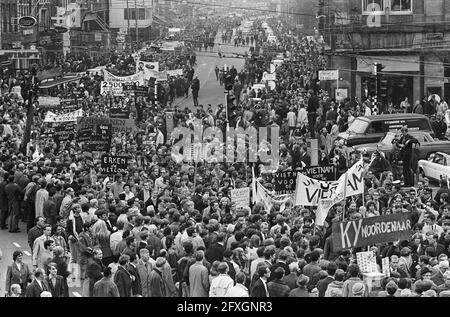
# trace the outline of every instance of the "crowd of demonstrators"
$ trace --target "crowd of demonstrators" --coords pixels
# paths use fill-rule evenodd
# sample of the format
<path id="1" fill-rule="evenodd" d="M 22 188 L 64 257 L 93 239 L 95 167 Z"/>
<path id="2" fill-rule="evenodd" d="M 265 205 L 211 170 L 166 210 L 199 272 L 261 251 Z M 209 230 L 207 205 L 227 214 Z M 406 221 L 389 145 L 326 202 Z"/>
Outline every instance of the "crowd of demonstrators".
<path id="1" fill-rule="evenodd" d="M 6 289 L 10 296 L 44 296 L 67 297 L 76 277 L 82 282 L 83 296 L 98 297 L 177 297 L 277 297 L 448 296 L 450 292 L 450 273 L 448 261 L 450 254 L 450 191 L 444 182 L 435 197 L 427 179 L 420 180 L 417 189 L 403 190 L 398 176 L 369 157 L 365 157 L 365 197 L 354 197 L 332 208 L 323 227 L 314 226 L 314 210 L 287 204 L 284 209 L 277 203 L 269 211 L 260 203 L 239 209 L 231 199 L 231 189 L 250 186 L 252 170 L 242 163 L 202 162 L 194 165 L 173 160 L 171 154 L 172 139 L 166 131 L 163 104 L 142 100 L 142 113 L 135 114 L 137 129 L 132 133 L 113 134 L 111 154 L 131 155 L 127 172 L 108 177 L 101 173 L 99 158 L 95 154 L 91 165 L 82 145 L 72 140 L 58 144 L 41 135 L 42 112 L 36 112 L 33 137 L 26 154 L 19 152 L 19 145 L 23 135 L 25 110 L 22 104 L 8 93 L 3 95 L 0 114 L 3 119 L 1 140 L 0 227 L 18 233 L 18 220 L 28 221 L 27 232 L 33 268 L 24 262 L 22 251 L 16 251 L 6 273 Z M 227 122 L 232 126 L 245 128 L 278 125 L 281 131 L 280 171 L 311 164 L 304 137 L 318 133 L 324 154 L 320 161 L 337 164 L 340 174 L 358 160 L 354 155 L 347 156 L 343 145 L 335 140 L 336 134 L 351 121 L 345 106 L 338 109 L 317 86 L 314 73 L 324 65 L 320 45 L 306 37 L 299 40 L 284 35 L 283 27 L 276 27 L 279 44 L 274 48 L 289 51 L 289 60 L 277 68 L 277 85 L 275 89 L 251 90 L 252 85 L 259 82 L 263 73 L 270 69 L 270 43 L 262 54 L 247 59 L 244 72 L 232 71 L 236 83 L 233 90 L 237 100 L 228 115 L 223 106 L 214 111 L 199 105 L 196 113 L 176 107 L 174 115 L 175 127 L 193 127 L 201 122 L 205 126 L 216 126 L 225 131 Z M 333 250 L 331 231 L 332 224 L 343 219 L 356 219 L 412 211 L 413 234 L 409 240 L 371 246 L 381 267 L 381 258 L 390 257 L 390 277 L 383 279 L 380 287 L 369 288 L 355 260 L 355 254 L 363 249 Z M 90 84 L 71 86 L 66 93 L 80 92 L 86 115 L 107 115 L 108 104 Z M 271 190 L 271 179 L 261 172 L 259 164 L 254 164 L 264 186 Z"/>

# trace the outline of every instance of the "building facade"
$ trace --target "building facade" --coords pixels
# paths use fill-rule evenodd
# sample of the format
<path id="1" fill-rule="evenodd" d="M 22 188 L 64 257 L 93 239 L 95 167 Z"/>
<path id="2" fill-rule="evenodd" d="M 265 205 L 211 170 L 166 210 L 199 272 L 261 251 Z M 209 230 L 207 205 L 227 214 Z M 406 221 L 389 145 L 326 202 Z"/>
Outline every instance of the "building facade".
<path id="1" fill-rule="evenodd" d="M 393 0 L 319 0 L 319 27 L 327 45 L 327 52 L 330 56 L 329 69 L 340 69 L 339 89 L 343 95 L 363 98 L 376 95 L 386 103 L 391 102 L 396 106 L 407 96 L 411 103 L 431 94 L 450 97 L 450 41 L 450 1 L 440 0 Z M 381 64 L 381 72 L 374 73 L 375 64 Z M 331 92 L 335 91 L 337 83 L 330 83 Z"/>

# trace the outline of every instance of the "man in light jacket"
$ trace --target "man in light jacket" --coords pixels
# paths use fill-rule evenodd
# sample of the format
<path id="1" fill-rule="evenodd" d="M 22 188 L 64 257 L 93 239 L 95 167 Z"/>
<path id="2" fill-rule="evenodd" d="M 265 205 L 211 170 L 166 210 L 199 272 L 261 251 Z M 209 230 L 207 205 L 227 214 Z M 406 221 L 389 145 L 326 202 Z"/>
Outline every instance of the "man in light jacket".
<path id="1" fill-rule="evenodd" d="M 196 262 L 190 266 L 189 271 L 189 277 L 190 291 L 191 297 L 208 297 L 209 287 L 209 281 L 208 272 L 207 268 L 203 264 L 204 252 L 200 250 L 195 253 L 195 258 Z"/>

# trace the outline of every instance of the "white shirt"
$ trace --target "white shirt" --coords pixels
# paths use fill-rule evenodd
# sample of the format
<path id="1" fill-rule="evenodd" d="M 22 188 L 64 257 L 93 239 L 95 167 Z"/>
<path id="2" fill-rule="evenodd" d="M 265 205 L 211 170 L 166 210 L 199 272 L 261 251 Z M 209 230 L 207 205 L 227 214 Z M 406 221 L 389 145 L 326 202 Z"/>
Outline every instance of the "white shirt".
<path id="1" fill-rule="evenodd" d="M 221 274 L 215 278 L 211 281 L 211 284 L 209 293 L 209 297 L 225 297 L 233 286 L 234 282 L 231 278 L 231 277 L 226 274 Z"/>
<path id="2" fill-rule="evenodd" d="M 243 285 L 241 284 L 236 284 L 236 286 L 232 287 L 228 292 L 225 297 L 249 297 L 248 289 Z"/>

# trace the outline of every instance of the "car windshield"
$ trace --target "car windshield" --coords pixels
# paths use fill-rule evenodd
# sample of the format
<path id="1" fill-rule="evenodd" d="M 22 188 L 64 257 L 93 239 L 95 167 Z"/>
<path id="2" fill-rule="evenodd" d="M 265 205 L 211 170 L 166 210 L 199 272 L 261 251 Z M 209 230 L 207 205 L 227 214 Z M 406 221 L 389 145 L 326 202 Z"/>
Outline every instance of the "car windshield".
<path id="1" fill-rule="evenodd" d="M 384 145 L 392 145 L 392 141 L 394 140 L 395 136 L 395 134 L 393 133 L 389 133 L 382 139 L 381 144 Z"/>
<path id="2" fill-rule="evenodd" d="M 366 131 L 369 124 L 368 122 L 360 119 L 355 119 L 355 120 L 351 125 L 348 130 L 348 132 L 353 133 L 360 134 L 364 134 Z"/>

